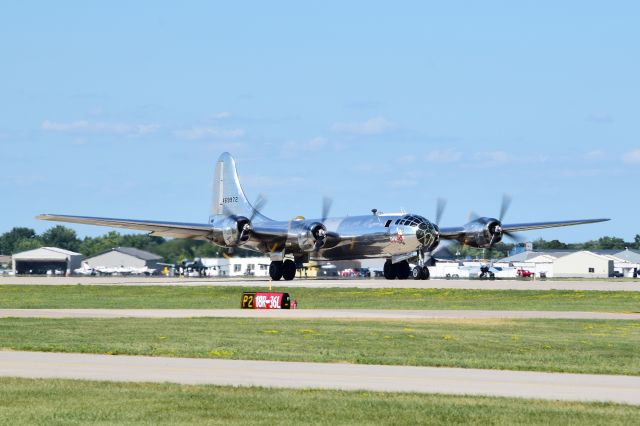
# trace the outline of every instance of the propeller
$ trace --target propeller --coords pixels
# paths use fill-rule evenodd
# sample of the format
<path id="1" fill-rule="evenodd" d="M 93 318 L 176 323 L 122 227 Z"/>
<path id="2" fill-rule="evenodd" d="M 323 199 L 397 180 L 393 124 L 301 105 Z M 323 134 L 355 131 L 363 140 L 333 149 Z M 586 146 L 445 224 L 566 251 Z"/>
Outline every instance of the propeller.
<path id="1" fill-rule="evenodd" d="M 322 208 L 321 212 L 322 214 L 320 222 L 322 226 L 317 228 L 313 233 L 315 239 L 315 243 L 313 252 L 316 257 L 324 244 L 326 240 L 327 236 L 326 228 L 324 224 L 329 215 L 333 201 L 330 197 L 324 196 L 322 202 Z"/>
<path id="2" fill-rule="evenodd" d="M 480 218 L 480 216 L 476 213 L 473 211 L 469 211 L 468 215 L 467 216 L 467 221 L 470 222 L 474 221 Z"/>
<path id="3" fill-rule="evenodd" d="M 510 206 L 512 201 L 512 197 L 507 194 L 503 194 L 501 206 L 499 219 L 500 223 L 500 231 L 503 235 L 508 237 L 517 243 L 523 242 L 524 240 L 521 236 L 513 232 L 507 231 L 502 230 L 501 224 Z"/>
<path id="4" fill-rule="evenodd" d="M 499 219 L 501 223 L 503 219 L 510 206 L 512 200 L 511 196 L 505 193 L 503 196 L 500 210 L 500 214 Z"/>
<path id="5" fill-rule="evenodd" d="M 442 198 L 438 198 L 437 201 L 436 209 L 435 224 L 439 227 L 447 202 L 446 199 Z"/>
<path id="6" fill-rule="evenodd" d="M 248 219 L 248 222 L 244 223 L 241 229 L 240 228 L 235 242 L 236 247 L 242 241 L 247 240 L 252 229 L 252 223 L 255 217 L 259 214 L 261 209 L 266 205 L 267 199 L 260 193 L 252 205 L 252 211 L 251 215 Z M 234 247 L 229 247 L 228 251 L 228 255 L 234 255 Z"/>
<path id="7" fill-rule="evenodd" d="M 506 231 L 502 229 L 502 222 L 506 215 L 510 206 L 512 201 L 512 197 L 507 194 L 503 194 L 500 210 L 499 219 L 498 217 L 499 223 L 495 227 L 488 249 L 489 251 L 489 257 L 492 257 L 492 251 L 494 245 L 500 237 L 507 237 L 517 243 L 524 241 L 519 235 L 513 232 Z"/>
<path id="8" fill-rule="evenodd" d="M 323 197 L 322 210 L 321 223 L 325 223 L 324 222 L 327 218 L 329 214 L 333 201 L 330 197 Z"/>

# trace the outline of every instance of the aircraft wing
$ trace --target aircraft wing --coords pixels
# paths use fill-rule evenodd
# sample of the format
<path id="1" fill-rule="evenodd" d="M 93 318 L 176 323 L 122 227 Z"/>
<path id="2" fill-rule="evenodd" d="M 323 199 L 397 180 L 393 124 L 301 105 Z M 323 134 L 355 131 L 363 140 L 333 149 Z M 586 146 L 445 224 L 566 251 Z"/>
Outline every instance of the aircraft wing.
<path id="1" fill-rule="evenodd" d="M 156 236 L 204 240 L 208 240 L 212 233 L 212 227 L 208 224 L 185 223 L 141 220 L 123 219 L 62 215 L 44 214 L 36 217 L 36 219 L 60 222 L 64 222 L 95 225 L 131 229 L 136 230 L 149 231 L 151 236 Z"/>
<path id="2" fill-rule="evenodd" d="M 587 224 L 609 221 L 611 219 L 602 218 L 597 219 L 585 219 L 561 221 L 535 222 L 529 223 L 501 224 L 502 230 L 509 233 L 558 227 L 572 226 L 576 225 Z M 444 227 L 440 228 L 440 236 L 444 239 L 457 239 L 469 231 L 464 227 Z"/>
<path id="3" fill-rule="evenodd" d="M 610 219 L 599 218 L 601 219 L 590 219 L 570 220 L 566 221 L 544 222 L 529 223 L 509 224 L 502 224 L 503 231 L 511 232 L 515 232 L 541 229 L 559 227 L 579 225 L 584 224 L 588 224 L 609 221 Z"/>

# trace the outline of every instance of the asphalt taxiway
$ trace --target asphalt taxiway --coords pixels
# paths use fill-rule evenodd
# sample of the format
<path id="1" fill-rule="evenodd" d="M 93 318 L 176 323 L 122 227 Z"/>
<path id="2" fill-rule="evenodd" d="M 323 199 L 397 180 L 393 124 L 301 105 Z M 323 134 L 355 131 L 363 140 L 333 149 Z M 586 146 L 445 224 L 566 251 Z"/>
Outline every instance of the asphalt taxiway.
<path id="1" fill-rule="evenodd" d="M 267 318 L 290 319 L 344 319 L 367 320 L 426 320 L 449 319 L 580 319 L 603 320 L 640 320 L 640 313 L 587 312 L 575 311 L 510 311 L 488 310 L 384 310 L 362 309 L 306 309 L 284 310 L 220 309 L 0 309 L 0 318 L 14 317 L 25 318 L 188 318 L 202 317 L 223 318 Z"/>
<path id="2" fill-rule="evenodd" d="M 640 405 L 640 377 L 608 375 L 597 375 L 449 368 L 286 362 L 197 359 L 182 358 L 96 355 L 88 354 L 0 351 L 0 376 L 31 378 L 55 378 L 139 382 L 168 382 L 186 384 L 201 384 L 290 388 L 308 388 L 477 395 L 579 401 L 602 401 Z"/>
<path id="3" fill-rule="evenodd" d="M 412 288 L 435 289 L 441 288 L 456 289 L 522 290 L 569 290 L 592 291 L 640 291 L 640 279 L 635 281 L 561 280 L 528 281 L 520 280 L 497 280 L 493 281 L 475 280 L 454 280 L 436 279 L 423 281 L 419 280 L 350 279 L 298 279 L 291 281 L 272 281 L 262 278 L 228 278 L 224 279 L 192 278 L 127 277 L 16 277 L 2 276 L 0 280 L 0 285 L 113 285 L 136 286 L 230 286 L 246 288 L 262 287 L 287 288 L 309 287 L 310 288 Z"/>

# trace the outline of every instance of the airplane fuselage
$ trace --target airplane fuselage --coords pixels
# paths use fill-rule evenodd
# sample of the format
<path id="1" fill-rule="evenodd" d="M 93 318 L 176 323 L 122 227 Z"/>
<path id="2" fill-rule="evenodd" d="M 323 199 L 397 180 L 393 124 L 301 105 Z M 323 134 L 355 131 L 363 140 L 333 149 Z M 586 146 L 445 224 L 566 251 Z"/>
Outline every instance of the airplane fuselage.
<path id="1" fill-rule="evenodd" d="M 431 250 L 436 247 L 439 241 L 436 227 L 423 217 L 410 214 L 371 214 L 360 216 L 350 216 L 338 218 L 316 219 L 303 219 L 287 221 L 266 221 L 255 225 L 261 234 L 261 239 L 249 239 L 242 247 L 265 253 L 284 252 L 301 255 L 308 254 L 312 260 L 335 260 L 359 258 L 384 258 L 414 252 L 425 245 L 425 241 Z M 321 222 L 325 225 L 328 236 L 326 243 L 318 250 L 314 250 L 312 245 L 305 245 L 304 235 L 306 230 Z M 333 239 L 333 235 L 341 237 Z M 282 235 L 287 235 L 286 240 Z M 266 237 L 272 235 L 271 239 Z"/>

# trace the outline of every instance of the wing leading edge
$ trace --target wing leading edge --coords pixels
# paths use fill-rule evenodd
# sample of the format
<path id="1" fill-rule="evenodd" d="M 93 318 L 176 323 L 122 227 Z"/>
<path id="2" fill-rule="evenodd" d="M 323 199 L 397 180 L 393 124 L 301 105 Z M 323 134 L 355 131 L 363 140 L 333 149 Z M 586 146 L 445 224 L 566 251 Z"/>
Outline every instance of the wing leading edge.
<path id="1" fill-rule="evenodd" d="M 559 227 L 572 226 L 576 225 L 597 223 L 611 220 L 607 218 L 600 218 L 598 219 L 586 219 L 562 221 L 539 222 L 533 223 L 507 224 L 503 224 L 502 227 L 503 230 L 509 232 L 515 232 L 550 228 Z"/>
<path id="2" fill-rule="evenodd" d="M 35 217 L 38 219 L 52 221 L 105 226 L 130 229 L 146 231 L 150 232 L 150 235 L 166 237 L 193 239 L 202 240 L 209 240 L 212 234 L 212 227 L 208 224 L 170 222 L 140 220 L 79 216 L 45 214 Z"/>
<path id="3" fill-rule="evenodd" d="M 505 224 L 501 225 L 502 230 L 508 232 L 516 232 L 570 226 L 586 224 L 590 224 L 608 221 L 611 219 L 605 218 L 600 218 L 596 219 L 584 219 L 561 221 L 552 221 L 527 223 Z M 440 228 L 440 236 L 444 239 L 456 239 L 467 231 L 464 225 L 461 227 L 444 227 Z"/>

